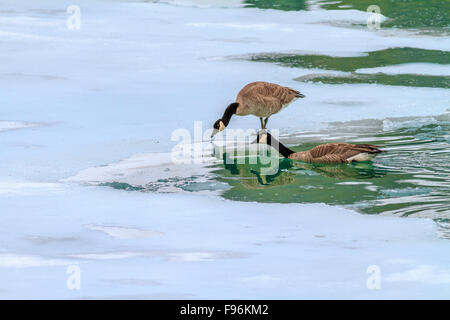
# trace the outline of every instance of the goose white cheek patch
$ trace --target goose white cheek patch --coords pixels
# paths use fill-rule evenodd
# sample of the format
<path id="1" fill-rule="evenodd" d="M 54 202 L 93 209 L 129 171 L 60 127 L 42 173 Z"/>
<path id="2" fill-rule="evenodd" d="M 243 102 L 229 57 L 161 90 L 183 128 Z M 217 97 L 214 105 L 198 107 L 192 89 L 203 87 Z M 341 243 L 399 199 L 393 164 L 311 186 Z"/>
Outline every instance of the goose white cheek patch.
<path id="1" fill-rule="evenodd" d="M 267 144 L 267 135 L 265 134 L 263 134 L 260 139 L 259 143 L 262 143 Z"/>

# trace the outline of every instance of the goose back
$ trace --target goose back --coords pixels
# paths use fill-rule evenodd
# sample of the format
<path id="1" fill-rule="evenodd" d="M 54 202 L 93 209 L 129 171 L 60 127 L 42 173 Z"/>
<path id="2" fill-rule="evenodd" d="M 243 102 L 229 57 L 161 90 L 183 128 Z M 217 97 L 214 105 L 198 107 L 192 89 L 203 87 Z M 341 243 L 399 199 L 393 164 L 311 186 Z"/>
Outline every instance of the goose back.
<path id="1" fill-rule="evenodd" d="M 245 115 L 252 114 L 261 117 L 268 117 L 278 112 L 298 98 L 302 96 L 297 90 L 271 83 L 259 81 L 250 83 L 243 87 L 238 94 L 236 100 L 239 104 L 236 113 L 238 115 Z"/>
<path id="2" fill-rule="evenodd" d="M 347 163 L 353 161 L 366 161 L 370 160 L 382 151 L 377 146 L 368 144 L 360 144 L 358 145 L 346 143 L 331 143 L 329 144 L 323 144 L 307 151 L 294 153 L 289 156 L 290 159 L 316 163 Z"/>

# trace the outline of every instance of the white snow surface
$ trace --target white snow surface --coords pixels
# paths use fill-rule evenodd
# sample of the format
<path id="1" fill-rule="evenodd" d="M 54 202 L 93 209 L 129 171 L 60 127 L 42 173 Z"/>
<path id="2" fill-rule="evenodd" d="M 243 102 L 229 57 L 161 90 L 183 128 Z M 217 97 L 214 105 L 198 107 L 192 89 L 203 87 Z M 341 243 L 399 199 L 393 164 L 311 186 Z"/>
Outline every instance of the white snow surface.
<path id="1" fill-rule="evenodd" d="M 41 193 L 9 196 L 0 195 L 2 206 L 2 216 L 6 217 L 0 239 L 3 244 L 0 254 L 0 290 L 2 298 L 120 298 L 131 299 L 186 298 L 191 299 L 250 298 L 313 298 L 324 299 L 355 298 L 359 299 L 396 298 L 448 298 L 450 270 L 448 256 L 442 253 L 448 251 L 449 242 L 436 239 L 434 222 L 424 219 L 399 219 L 394 217 L 361 215 L 344 209 L 317 204 L 310 205 L 241 203 L 223 200 L 214 197 L 177 194 L 164 195 L 121 191 L 99 187 L 89 187 L 61 184 L 62 192 L 53 195 L 43 186 Z M 68 266 L 80 266 L 81 290 L 69 290 L 66 286 Z M 366 270 L 373 264 L 381 269 L 381 289 L 369 290 L 365 284 L 370 276 Z M 20 219 L 14 218 L 20 212 Z"/>

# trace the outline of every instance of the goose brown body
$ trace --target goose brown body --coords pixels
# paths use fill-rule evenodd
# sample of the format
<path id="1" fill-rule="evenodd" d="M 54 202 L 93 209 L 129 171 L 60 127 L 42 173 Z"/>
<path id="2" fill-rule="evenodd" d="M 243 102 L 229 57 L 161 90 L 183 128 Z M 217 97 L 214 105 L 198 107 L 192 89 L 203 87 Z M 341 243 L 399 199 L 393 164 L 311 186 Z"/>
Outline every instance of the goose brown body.
<path id="1" fill-rule="evenodd" d="M 333 143 L 319 145 L 307 151 L 295 152 L 283 145 L 268 133 L 258 134 L 257 143 L 265 143 L 273 147 L 285 157 L 294 160 L 298 160 L 311 163 L 315 163 L 332 164 L 368 161 L 375 157 L 378 154 L 385 151 L 379 149 L 379 147 L 374 145 L 368 144 Z"/>
<path id="2" fill-rule="evenodd" d="M 242 116 L 249 115 L 254 115 L 258 117 L 269 117 L 274 114 L 279 112 L 282 109 L 297 99 L 297 98 L 304 97 L 299 91 L 272 83 L 259 81 L 257 82 L 253 82 L 248 84 L 241 89 L 237 96 L 236 101 L 239 104 L 235 113 Z"/>
<path id="3" fill-rule="evenodd" d="M 240 116 L 253 115 L 259 117 L 262 129 L 265 129 L 270 116 L 280 111 L 298 98 L 304 98 L 305 96 L 298 91 L 291 88 L 268 82 L 259 81 L 257 82 L 253 82 L 248 84 L 241 89 L 236 98 L 236 102 L 230 104 L 225 110 L 222 117 L 214 123 L 211 138 L 219 132 L 224 130 L 228 125 L 232 116 L 235 114 Z"/>
<path id="4" fill-rule="evenodd" d="M 331 143 L 329 144 L 322 144 L 310 150 L 302 152 L 296 152 L 289 155 L 288 158 L 294 160 L 299 160 L 312 163 L 346 163 L 354 161 L 366 161 L 370 160 L 382 151 L 377 146 L 368 144 L 360 144 L 338 143 Z"/>

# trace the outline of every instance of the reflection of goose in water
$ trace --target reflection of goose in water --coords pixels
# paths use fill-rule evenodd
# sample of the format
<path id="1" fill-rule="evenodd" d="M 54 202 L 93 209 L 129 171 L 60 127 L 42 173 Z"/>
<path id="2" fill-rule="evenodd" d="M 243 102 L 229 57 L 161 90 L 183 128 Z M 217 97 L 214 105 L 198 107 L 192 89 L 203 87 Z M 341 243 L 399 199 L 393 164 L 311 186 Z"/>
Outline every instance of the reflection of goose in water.
<path id="1" fill-rule="evenodd" d="M 279 159 L 278 166 L 275 171 L 267 170 L 267 165 L 262 165 L 259 157 L 258 157 L 255 164 L 243 163 L 239 163 L 241 159 L 228 157 L 226 153 L 224 153 L 223 158 L 225 169 L 229 171 L 233 175 L 237 175 L 241 177 L 240 181 L 245 188 L 252 189 L 262 189 L 267 187 L 271 187 L 290 184 L 294 182 L 295 173 L 286 170 L 292 167 L 291 161 L 287 159 Z M 268 174 L 264 171 L 271 172 Z M 256 176 L 256 179 L 252 178 Z"/>
<path id="2" fill-rule="evenodd" d="M 352 165 L 336 164 L 321 164 L 309 163 L 293 161 L 292 166 L 300 169 L 313 171 L 327 177 L 338 179 L 349 179 L 347 178 L 366 179 L 375 178 L 384 176 L 386 173 L 380 169 L 376 169 L 371 163 L 357 163 Z"/>
<path id="3" fill-rule="evenodd" d="M 239 163 L 239 158 L 231 158 L 224 152 L 223 157 L 224 168 L 234 176 L 239 176 L 239 181 L 246 189 L 264 189 L 264 188 L 291 184 L 295 182 L 295 179 L 298 175 L 298 170 L 311 171 L 326 177 L 337 179 L 368 179 L 381 177 L 386 174 L 383 170 L 374 168 L 373 163 L 357 163 L 352 165 L 334 164 L 317 164 L 292 161 L 286 158 L 280 158 L 277 170 L 268 174 L 264 172 L 268 165 L 261 164 L 258 157 L 255 164 L 249 164 L 247 158 L 245 163 Z"/>
<path id="4" fill-rule="evenodd" d="M 267 187 L 271 187 L 290 184 L 294 182 L 295 174 L 291 172 L 279 170 L 276 175 L 265 175 L 258 172 L 254 170 L 249 171 L 256 176 L 257 180 L 251 179 L 242 180 L 242 184 L 246 187 L 250 189 L 261 189 Z"/>

